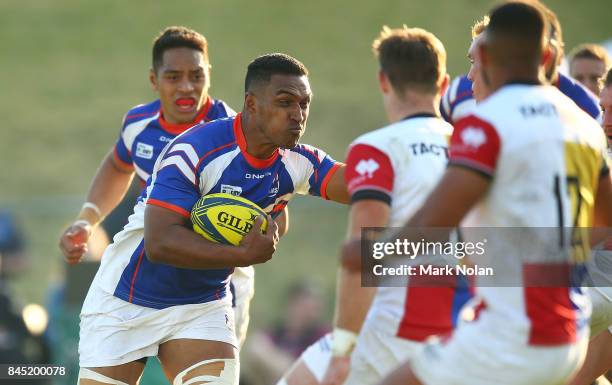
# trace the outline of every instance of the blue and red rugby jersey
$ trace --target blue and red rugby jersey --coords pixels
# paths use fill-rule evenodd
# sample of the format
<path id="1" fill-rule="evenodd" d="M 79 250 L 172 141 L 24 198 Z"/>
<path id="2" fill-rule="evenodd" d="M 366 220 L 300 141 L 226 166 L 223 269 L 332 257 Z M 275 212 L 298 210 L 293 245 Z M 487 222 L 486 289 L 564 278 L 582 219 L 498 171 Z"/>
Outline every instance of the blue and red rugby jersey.
<path id="1" fill-rule="evenodd" d="M 227 293 L 231 268 L 202 270 L 178 268 L 169 265 L 152 263 L 147 258 L 144 247 L 144 213 L 146 204 L 161 206 L 188 217 L 195 202 L 203 195 L 224 192 L 241 196 L 257 204 L 273 217 L 279 215 L 294 194 L 308 194 L 325 198 L 328 181 L 341 165 L 322 151 L 302 143 L 291 149 L 279 149 L 269 159 L 261 160 L 253 157 L 246 152 L 246 143 L 242 129 L 241 118 L 239 114 L 235 117 L 220 119 L 205 125 L 201 123 L 179 136 L 164 150 L 157 161 L 153 174 L 126 227 L 115 238 L 115 243 L 108 248 L 95 282 L 120 299 L 143 306 L 160 309 L 175 305 L 201 303 L 223 298 Z"/>
<path id="2" fill-rule="evenodd" d="M 461 75 L 454 79 L 441 99 L 440 111 L 443 118 L 448 122 L 453 124 L 463 117 L 468 115 L 475 105 L 472 92 L 472 83 L 467 77 L 467 75 Z M 601 122 L 601 111 L 597 97 L 574 79 L 563 74 L 559 74 L 558 80 L 554 85 L 564 94 L 571 99 L 583 110 L 596 120 Z"/>
<path id="3" fill-rule="evenodd" d="M 164 119 L 159 99 L 147 104 L 137 106 L 128 111 L 124 118 L 120 135 L 115 145 L 114 152 L 115 159 L 120 163 L 134 167 L 143 187 L 151 174 L 156 160 L 164 147 L 175 137 L 196 124 L 208 122 L 217 119 L 236 115 L 235 111 L 228 106 L 225 102 L 209 97 L 192 123 L 180 124 L 171 124 Z"/>

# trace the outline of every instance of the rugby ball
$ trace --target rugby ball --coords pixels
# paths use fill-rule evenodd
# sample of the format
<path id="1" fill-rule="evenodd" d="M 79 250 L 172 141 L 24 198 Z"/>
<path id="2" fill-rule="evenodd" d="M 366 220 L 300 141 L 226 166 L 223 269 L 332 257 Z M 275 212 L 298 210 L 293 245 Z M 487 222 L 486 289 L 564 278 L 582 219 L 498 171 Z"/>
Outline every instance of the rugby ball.
<path id="1" fill-rule="evenodd" d="M 225 193 L 219 193 L 202 196 L 193 207 L 190 215 L 194 231 L 213 242 L 238 246 L 245 234 L 251 230 L 254 224 L 255 219 L 260 215 L 266 216 L 265 212 L 258 206 L 254 203 L 245 198 Z M 268 224 L 266 218 L 261 227 L 261 231 L 266 231 Z"/>

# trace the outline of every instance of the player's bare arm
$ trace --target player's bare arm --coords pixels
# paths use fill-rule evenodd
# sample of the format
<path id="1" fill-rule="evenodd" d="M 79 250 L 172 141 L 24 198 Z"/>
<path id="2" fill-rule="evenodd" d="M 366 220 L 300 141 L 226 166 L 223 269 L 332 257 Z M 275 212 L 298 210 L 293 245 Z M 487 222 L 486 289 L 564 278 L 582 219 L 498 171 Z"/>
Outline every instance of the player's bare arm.
<path id="1" fill-rule="evenodd" d="M 132 164 L 120 163 L 113 154 L 112 148 L 103 161 L 95 176 L 87 196 L 87 201 L 95 203 L 98 207 L 103 217 L 109 213 L 118 205 L 125 195 L 129 187 L 134 175 L 134 168 Z"/>
<path id="2" fill-rule="evenodd" d="M 346 165 L 340 163 L 339 167 L 331 177 L 327 185 L 326 191 L 327 197 L 331 200 L 339 203 L 348 204 L 350 201 L 350 199 L 346 184 L 344 175 L 346 169 Z"/>
<path id="3" fill-rule="evenodd" d="M 239 246 L 222 245 L 210 242 L 192 230 L 189 219 L 165 208 L 148 205 L 145 212 L 145 248 L 147 257 L 153 262 L 168 264 L 180 268 L 203 269 L 225 268 L 240 266 L 247 266 L 268 261 L 274 252 L 278 241 L 278 225 L 268 216 L 269 227 L 265 234 L 259 231 L 264 218 L 259 217 L 255 222 L 253 229 L 246 235 Z"/>
<path id="4" fill-rule="evenodd" d="M 612 334 L 607 329 L 595 336 L 590 342 L 584 364 L 569 385 L 587 385 L 599 383 L 597 378 L 606 373 L 610 368 L 610 362 L 612 362 L 612 349 L 608 348 L 612 345 Z"/>
<path id="5" fill-rule="evenodd" d="M 374 288 L 361 287 L 361 279 L 360 272 L 353 272 L 346 269 L 343 261 L 342 265 L 338 296 L 336 302 L 336 309 L 335 322 L 336 326 L 352 331 L 356 333 L 360 330 L 370 305 Z M 387 225 L 390 215 L 390 207 L 387 203 L 376 200 L 360 200 L 351 205 L 347 240 L 352 241 L 360 241 L 362 229 L 369 227 L 383 227 Z M 342 290 L 343 278 L 348 278 L 354 284 L 349 287 L 344 284 L 344 288 L 349 290 Z M 354 290 L 358 290 L 360 294 L 356 295 Z"/>
<path id="6" fill-rule="evenodd" d="M 612 234 L 611 230 L 612 226 L 612 175 L 609 171 L 601 176 L 599 182 L 595 198 L 593 228 L 590 241 L 592 246 L 594 246 L 603 242 L 608 242 Z"/>
<path id="7" fill-rule="evenodd" d="M 350 354 L 356 338 L 362 326 L 376 292 L 376 287 L 361 287 L 361 272 L 345 267 L 343 262 L 338 272 L 337 291 L 335 310 L 334 333 L 334 338 L 332 342 L 332 358 L 322 382 L 323 385 L 340 385 L 346 380 L 350 366 Z M 347 237 L 349 241 L 360 241 L 363 227 L 382 227 L 388 224 L 390 207 L 388 203 L 376 200 L 360 200 L 351 205 Z"/>
<path id="8" fill-rule="evenodd" d="M 595 203 L 595 208 L 594 227 L 612 227 L 612 173 L 609 172 L 600 178 L 600 179 L 597 191 Z"/>
<path id="9" fill-rule="evenodd" d="M 134 175 L 134 169 L 132 165 L 119 163 L 114 157 L 112 148 L 102 162 L 93 180 L 87 196 L 87 204 L 84 205 L 75 221 L 65 230 L 60 239 L 60 248 L 64 254 L 67 262 L 71 264 L 78 263 L 87 251 L 87 243 L 92 229 L 107 215 L 116 207 L 126 194 Z"/>

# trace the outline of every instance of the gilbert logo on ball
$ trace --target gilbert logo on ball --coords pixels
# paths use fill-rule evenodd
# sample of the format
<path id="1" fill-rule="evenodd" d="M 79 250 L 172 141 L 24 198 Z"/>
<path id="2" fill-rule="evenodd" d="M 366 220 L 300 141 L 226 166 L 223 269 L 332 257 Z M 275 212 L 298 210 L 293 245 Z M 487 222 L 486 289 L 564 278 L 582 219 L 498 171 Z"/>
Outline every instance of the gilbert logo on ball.
<path id="1" fill-rule="evenodd" d="M 264 211 L 254 203 L 245 198 L 225 193 L 219 193 L 202 196 L 193 207 L 191 213 L 191 219 L 194 231 L 209 240 L 218 243 L 234 245 L 238 245 L 246 233 L 252 229 L 255 219 L 260 215 L 266 216 Z M 260 230 L 265 231 L 268 225 L 267 220 L 264 220 Z"/>

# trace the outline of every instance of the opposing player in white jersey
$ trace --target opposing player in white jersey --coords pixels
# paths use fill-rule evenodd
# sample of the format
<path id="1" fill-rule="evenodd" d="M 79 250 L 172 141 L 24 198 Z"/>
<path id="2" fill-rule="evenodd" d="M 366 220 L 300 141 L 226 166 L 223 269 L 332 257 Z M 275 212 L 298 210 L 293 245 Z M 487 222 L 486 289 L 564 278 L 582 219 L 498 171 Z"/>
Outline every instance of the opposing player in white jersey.
<path id="1" fill-rule="evenodd" d="M 609 255 L 610 251 L 605 251 L 605 242 L 601 248 L 595 251 L 593 260 L 587 265 L 590 274 L 595 276 L 591 283 L 592 287 L 587 291 L 593 304 L 590 335 L 592 340 L 589 344 L 589 353 L 583 367 L 574 380 L 573 385 L 584 384 L 590 384 L 596 373 L 601 374 L 607 366 L 612 365 L 610 359 L 602 349 L 607 343 L 608 334 L 600 332 L 608 328 L 612 315 L 612 291 L 608 285 L 612 285 L 612 276 L 610 266 L 600 270 L 599 265 L 608 266 Z M 565 76 L 552 69 L 557 68 L 563 52 L 563 47 L 560 23 L 555 13 L 544 4 L 540 2 L 534 2 L 542 11 L 551 30 L 548 36 L 548 48 L 551 52 L 550 59 L 542 62 L 542 66 L 545 70 L 549 81 L 583 110 L 596 119 L 601 118 L 603 127 L 606 132 L 606 118 L 596 106 L 597 98 L 587 92 L 572 79 Z M 473 59 L 483 36 L 481 35 L 490 20 L 485 15 L 481 20 L 474 24 L 471 31 L 473 39 L 468 54 L 471 63 L 470 72 L 470 78 L 473 82 L 474 96 L 477 102 L 483 100 L 490 93 L 483 79 L 477 64 Z M 601 102 L 601 111 L 604 111 L 605 102 Z M 608 126 L 612 119 L 608 119 Z"/>
<path id="2" fill-rule="evenodd" d="M 438 109 L 441 92 L 447 87 L 446 54 L 443 45 L 433 34 L 418 28 L 389 29 L 385 27 L 372 46 L 379 63 L 379 84 L 390 125 L 358 137 L 348 148 L 346 180 L 351 198 L 350 221 L 348 231 L 349 240 L 359 240 L 364 227 L 399 226 L 414 214 L 438 182 L 446 167 L 448 156 L 447 144 L 453 127 L 440 118 Z M 452 331 L 459 310 L 469 297 L 468 285 L 464 277 L 452 277 L 451 284 L 427 287 L 410 278 L 406 287 L 361 287 L 361 272 L 351 268 L 352 263 L 346 260 L 339 272 L 334 335 L 325 337 L 307 349 L 298 362 L 281 382 L 291 385 L 335 384 L 374 384 L 403 361 L 411 357 L 429 336 L 447 334 Z"/>
<path id="3" fill-rule="evenodd" d="M 235 267 L 263 263 L 271 258 L 278 240 L 277 225 L 271 218 L 278 217 L 294 194 L 308 194 L 344 203 L 349 200 L 344 179 L 344 166 L 317 148 L 298 143 L 305 130 L 312 95 L 305 66 L 297 60 L 285 54 L 269 54 L 257 58 L 249 64 L 245 81 L 245 98 L 243 111 L 238 115 L 195 126 L 178 136 L 163 150 L 155 164 L 154 172 L 127 225 L 105 252 L 101 266 L 90 288 L 81 312 L 79 355 L 81 384 L 137 384 L 143 367 L 140 358 L 157 355 L 168 379 L 175 385 L 203 383 L 214 385 L 237 385 L 239 365 L 228 281 Z M 201 196 L 221 192 L 243 196 L 261 207 L 270 216 L 267 234 L 260 233 L 261 217 L 256 219 L 254 227 L 237 246 L 212 243 L 194 232 L 188 214 Z"/>
<path id="4" fill-rule="evenodd" d="M 534 245 L 525 238 L 518 242 L 504 227 L 519 228 L 527 235 L 537 235 L 542 228 L 558 228 L 559 234 L 552 248 L 541 256 L 572 254 L 569 241 L 557 242 L 573 227 L 610 226 L 612 219 L 612 180 L 604 160 L 605 140 L 600 127 L 570 100 L 553 87 L 542 85 L 540 62 L 546 55 L 543 49 L 547 32 L 544 17 L 539 9 L 522 2 L 507 2 L 493 10 L 476 58 L 488 87 L 494 93 L 476 107 L 474 114 L 458 121 L 451 139 L 449 167 L 436 188 L 397 237 L 414 240 L 415 232 L 421 236 L 427 228 L 464 226 L 464 239 L 472 242 L 473 227 L 490 228 L 502 248 L 487 255 L 496 275 L 487 278 L 487 286 L 477 286 L 484 279 L 478 276 L 476 292 L 484 301 L 484 308 L 476 320 L 459 326 L 448 341 L 428 344 L 416 357 L 393 372 L 381 383 L 386 385 L 483 384 L 541 385 L 566 383 L 583 360 L 588 338 L 588 297 L 575 281 L 561 285 L 531 285 L 531 274 L 580 269 L 580 264 L 563 260 L 552 263 L 527 263 L 524 259 L 535 251 Z M 521 287 L 497 281 L 499 275 L 511 275 Z"/>

